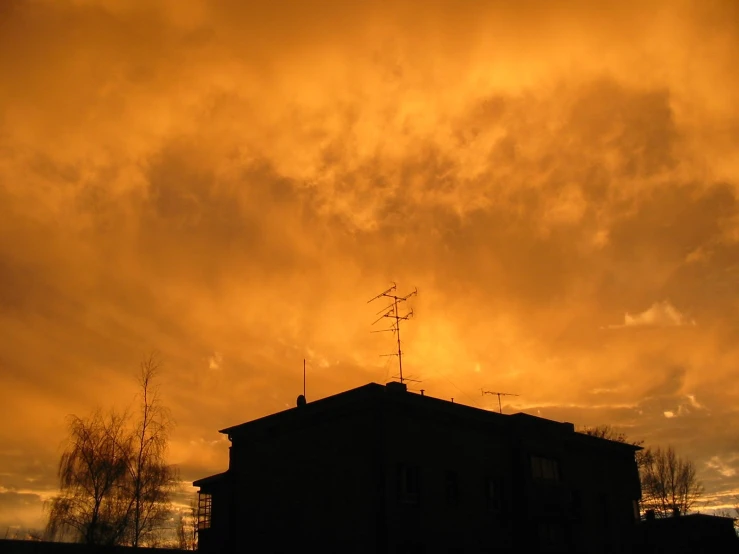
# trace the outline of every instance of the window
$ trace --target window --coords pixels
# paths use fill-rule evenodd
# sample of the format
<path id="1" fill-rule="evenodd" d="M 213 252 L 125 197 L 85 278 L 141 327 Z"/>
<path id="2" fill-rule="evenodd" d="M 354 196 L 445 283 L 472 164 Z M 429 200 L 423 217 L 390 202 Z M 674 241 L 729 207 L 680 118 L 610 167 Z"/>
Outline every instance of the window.
<path id="1" fill-rule="evenodd" d="M 599 493 L 597 501 L 598 507 L 602 520 L 602 524 L 604 528 L 609 528 L 611 521 L 611 511 L 610 500 L 608 496 L 604 493 Z"/>
<path id="2" fill-rule="evenodd" d="M 459 497 L 458 476 L 456 472 L 452 471 L 447 471 L 445 480 L 446 486 L 446 502 L 448 506 L 457 506 Z"/>
<path id="3" fill-rule="evenodd" d="M 578 519 L 582 518 L 582 498 L 580 490 L 575 490 L 570 492 L 570 504 L 571 512 L 572 516 Z"/>
<path id="4" fill-rule="evenodd" d="M 401 465 L 398 468 L 398 484 L 399 502 L 407 504 L 418 504 L 420 495 L 420 468 L 416 466 Z"/>
<path id="5" fill-rule="evenodd" d="M 558 460 L 536 456 L 531 456 L 532 476 L 537 479 L 542 479 L 558 481 L 560 477 Z"/>
<path id="6" fill-rule="evenodd" d="M 503 505 L 502 501 L 503 483 L 501 478 L 491 478 L 487 480 L 486 487 L 486 500 L 488 509 L 496 512 L 501 510 Z"/>
<path id="7" fill-rule="evenodd" d="M 538 526 L 538 534 L 540 546 L 545 549 L 554 548 L 560 549 L 564 544 L 564 530 L 561 525 L 554 523 L 540 523 Z"/>
<path id="8" fill-rule="evenodd" d="M 198 492 L 198 522 L 197 526 L 198 530 L 207 529 L 211 527 L 212 499 L 212 494 Z"/>
<path id="9" fill-rule="evenodd" d="M 401 554 L 422 554 L 425 552 L 425 548 L 422 543 L 406 542 L 407 543 L 400 544 L 397 551 Z"/>

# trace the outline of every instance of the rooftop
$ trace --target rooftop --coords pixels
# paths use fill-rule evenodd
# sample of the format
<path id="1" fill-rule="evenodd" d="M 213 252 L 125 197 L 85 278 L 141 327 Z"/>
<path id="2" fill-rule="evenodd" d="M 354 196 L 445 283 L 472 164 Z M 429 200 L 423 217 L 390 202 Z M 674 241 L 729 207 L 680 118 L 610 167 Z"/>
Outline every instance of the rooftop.
<path id="1" fill-rule="evenodd" d="M 574 424 L 567 422 L 559 422 L 519 412 L 511 415 L 501 414 L 497 412 L 407 391 L 406 385 L 395 382 L 391 382 L 384 386 L 376 383 L 371 383 L 334 395 L 285 410 L 250 421 L 222 429 L 218 432 L 228 435 L 230 440 L 236 435 L 300 422 L 304 423 L 322 415 L 337 411 L 363 409 L 382 403 L 389 404 L 399 404 L 411 407 L 416 411 L 430 413 L 441 413 L 448 417 L 470 423 L 512 428 L 519 430 L 572 434 L 578 440 L 586 442 L 594 441 L 604 444 L 608 443 L 619 449 L 627 448 L 633 451 L 642 449 L 637 446 L 594 437 L 580 433 L 575 433 Z"/>

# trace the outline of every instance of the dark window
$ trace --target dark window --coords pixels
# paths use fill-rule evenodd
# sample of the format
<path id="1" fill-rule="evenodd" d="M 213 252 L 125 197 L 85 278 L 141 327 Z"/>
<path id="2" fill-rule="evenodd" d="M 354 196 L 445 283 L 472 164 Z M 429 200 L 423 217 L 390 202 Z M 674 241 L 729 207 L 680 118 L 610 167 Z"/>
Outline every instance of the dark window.
<path id="1" fill-rule="evenodd" d="M 570 506 L 573 517 L 580 519 L 582 516 L 582 496 L 580 490 L 575 490 L 570 493 Z"/>
<path id="2" fill-rule="evenodd" d="M 488 509 L 494 511 L 501 511 L 503 504 L 503 492 L 502 487 L 503 483 L 501 478 L 489 478 L 486 483 L 486 500 Z"/>
<path id="3" fill-rule="evenodd" d="M 550 548 L 561 548 L 564 544 L 564 530 L 561 525 L 553 523 L 540 523 L 538 526 L 538 531 L 540 546 L 547 549 Z"/>
<path id="4" fill-rule="evenodd" d="M 537 479 L 542 479 L 558 481 L 560 478 L 559 465 L 557 460 L 538 456 L 531 456 L 532 476 Z"/>
<path id="5" fill-rule="evenodd" d="M 212 494 L 198 492 L 198 530 L 207 529 L 211 527 L 212 501 Z"/>
<path id="6" fill-rule="evenodd" d="M 423 544 L 419 543 L 406 543 L 399 545 L 398 550 L 399 554 L 424 554 L 425 548 Z"/>
<path id="7" fill-rule="evenodd" d="M 452 506 L 458 506 L 459 496 L 458 476 L 456 472 L 452 471 L 447 471 L 445 480 L 446 488 L 446 501 L 447 505 Z"/>
<path id="8" fill-rule="evenodd" d="M 404 465 L 400 465 L 398 469 L 398 482 L 399 502 L 409 504 L 418 504 L 420 497 L 420 469 L 418 466 Z"/>
<path id="9" fill-rule="evenodd" d="M 604 493 L 600 493 L 598 496 L 598 506 L 603 527 L 608 528 L 610 525 L 611 516 L 610 511 L 610 504 L 608 496 Z"/>

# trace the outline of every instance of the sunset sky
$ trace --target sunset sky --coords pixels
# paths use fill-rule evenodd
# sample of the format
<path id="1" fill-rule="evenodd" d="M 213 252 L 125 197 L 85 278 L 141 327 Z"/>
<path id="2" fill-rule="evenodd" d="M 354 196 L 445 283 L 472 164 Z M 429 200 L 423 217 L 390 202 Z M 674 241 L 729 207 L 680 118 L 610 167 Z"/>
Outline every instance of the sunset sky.
<path id="1" fill-rule="evenodd" d="M 56 490 L 56 464 L 64 444 L 66 416 L 133 404 L 137 363 L 155 349 L 164 359 L 161 391 L 177 422 L 168 455 L 186 482 L 227 469 L 228 441 L 216 430 L 294 406 L 306 358 L 308 401 L 371 382 L 385 383 L 397 372 L 390 333 L 370 333 L 379 305 L 366 301 L 397 281 L 399 294 L 419 290 L 409 303 L 416 316 L 403 327 L 405 369 L 429 395 L 496 410 L 496 397 L 481 395 L 480 388 L 520 394 L 503 399 L 506 413 L 520 411 L 581 425 L 610 424 L 649 445 L 671 445 L 695 462 L 713 505 L 730 503 L 739 485 L 739 270 L 739 1 L 536 2 L 394 1 L 0 0 L 0 526 L 42 527 L 42 501 Z"/>

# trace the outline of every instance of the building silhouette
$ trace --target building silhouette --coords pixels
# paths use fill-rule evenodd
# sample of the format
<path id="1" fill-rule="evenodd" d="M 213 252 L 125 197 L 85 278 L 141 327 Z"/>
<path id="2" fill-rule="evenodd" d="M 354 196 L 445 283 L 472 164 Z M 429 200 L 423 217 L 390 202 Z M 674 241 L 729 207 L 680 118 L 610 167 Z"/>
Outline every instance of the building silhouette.
<path id="1" fill-rule="evenodd" d="M 636 545 L 635 553 L 640 554 L 714 554 L 735 553 L 739 552 L 739 542 L 734 525 L 734 518 L 699 513 L 695 514 L 681 515 L 678 510 L 674 510 L 672 517 L 664 518 L 654 518 L 654 511 L 647 511 L 646 520 L 637 528 Z"/>
<path id="2" fill-rule="evenodd" d="M 408 392 L 405 385 L 393 382 L 384 386 L 374 383 L 219 431 L 231 441 L 228 471 L 193 482 L 199 489 L 199 549 L 208 552 L 344 552 L 361 553 L 630 552 L 638 515 L 640 483 L 634 454 L 640 447 L 577 433 L 572 423 L 561 423 L 521 413 L 506 415 Z"/>

